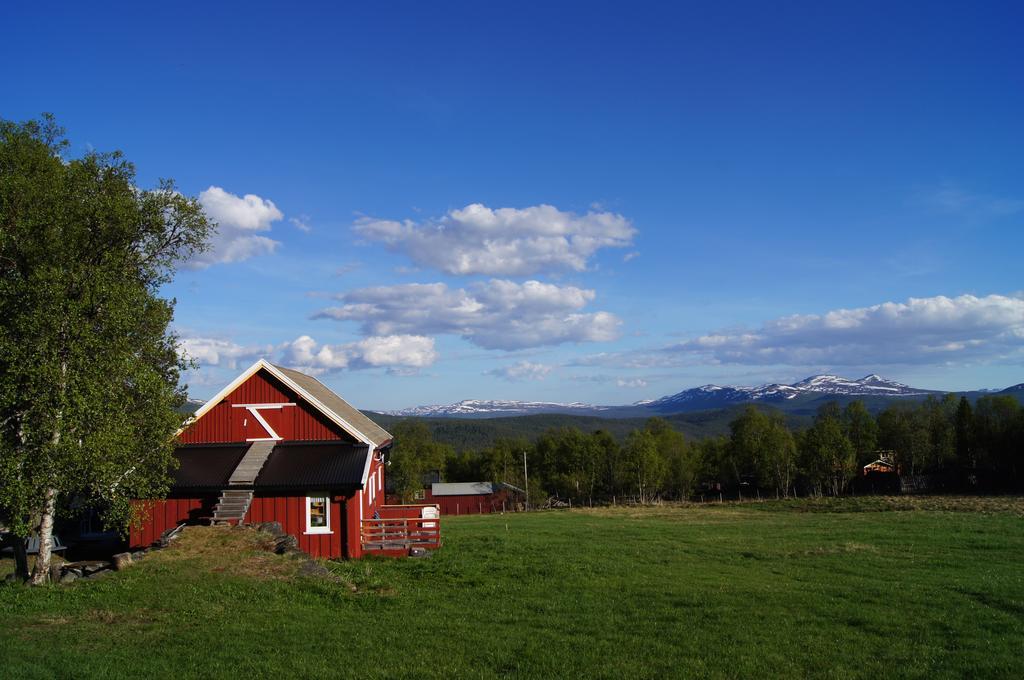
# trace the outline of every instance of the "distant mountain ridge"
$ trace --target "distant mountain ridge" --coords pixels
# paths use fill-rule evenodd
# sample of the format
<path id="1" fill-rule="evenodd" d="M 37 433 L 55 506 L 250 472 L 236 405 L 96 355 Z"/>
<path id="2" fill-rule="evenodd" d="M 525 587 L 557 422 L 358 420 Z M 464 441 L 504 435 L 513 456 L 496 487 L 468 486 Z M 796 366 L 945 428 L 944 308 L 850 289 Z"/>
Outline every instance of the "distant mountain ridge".
<path id="1" fill-rule="evenodd" d="M 830 374 L 822 374 L 809 377 L 791 385 L 775 383 L 752 387 L 742 387 L 709 385 L 693 388 L 648 402 L 643 405 L 654 410 L 679 412 L 676 407 L 686 407 L 681 410 L 694 410 L 722 407 L 740 403 L 755 402 L 775 403 L 793 400 L 806 395 L 829 395 L 849 397 L 864 396 L 882 396 L 891 397 L 920 396 L 935 393 L 935 391 L 913 388 L 901 383 L 873 374 L 854 380 Z"/>
<path id="2" fill-rule="evenodd" d="M 490 400 L 465 400 L 447 405 L 429 405 L 389 411 L 366 411 L 369 415 L 380 414 L 392 417 L 450 418 L 475 419 L 526 416 L 574 416 L 610 419 L 641 418 L 726 409 L 749 403 L 767 404 L 787 412 L 804 416 L 812 415 L 820 404 L 833 399 L 840 401 L 865 400 L 871 410 L 880 410 L 893 399 L 920 399 L 931 394 L 939 395 L 947 392 L 915 388 L 872 374 L 853 380 L 829 374 L 811 376 L 791 385 L 773 383 L 752 387 L 704 385 L 652 400 L 640 401 L 630 405 L 602 406 L 579 402 L 566 403 L 534 401 Z M 981 396 L 1014 396 L 1024 404 L 1024 382 L 1007 388 L 956 392 L 973 400 Z M 191 398 L 178 410 L 184 414 L 192 414 L 206 402 Z"/>
<path id="3" fill-rule="evenodd" d="M 446 405 L 429 405 L 413 407 L 394 411 L 384 411 L 388 415 L 415 417 L 492 417 L 545 413 L 578 414 L 590 415 L 613 407 L 603 407 L 579 402 L 567 403 L 499 400 L 479 400 L 469 399 Z"/>
<path id="4" fill-rule="evenodd" d="M 579 402 L 567 403 L 499 400 L 464 400 L 453 404 L 421 406 L 384 412 L 388 415 L 406 417 L 438 417 L 484 418 L 544 414 L 585 415 L 598 415 L 606 417 L 641 417 L 645 415 L 682 413 L 723 408 L 746 403 L 763 403 L 785 408 L 829 398 L 848 400 L 855 398 L 920 398 L 945 392 L 916 388 L 872 373 L 856 380 L 830 374 L 813 375 L 793 384 L 772 383 L 753 387 L 725 386 L 710 384 L 692 388 L 656 399 L 618 406 L 599 406 Z M 1023 386 L 1016 386 L 999 392 L 1008 393 Z"/>

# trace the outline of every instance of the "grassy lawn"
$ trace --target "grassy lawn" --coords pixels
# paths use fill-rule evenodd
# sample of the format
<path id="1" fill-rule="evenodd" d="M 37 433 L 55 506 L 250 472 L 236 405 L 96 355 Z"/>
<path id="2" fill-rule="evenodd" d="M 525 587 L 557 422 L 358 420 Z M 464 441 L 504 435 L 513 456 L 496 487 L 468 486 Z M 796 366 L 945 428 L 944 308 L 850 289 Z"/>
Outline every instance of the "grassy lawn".
<path id="1" fill-rule="evenodd" d="M 674 508 L 610 509 L 445 519 L 445 548 L 427 560 L 369 560 L 331 565 L 335 579 L 296 577 L 297 560 L 262 553 L 249 531 L 195 529 L 171 549 L 151 554 L 140 565 L 101 580 L 47 588 L 0 587 L 0 676 L 17 677 L 203 676 L 490 677 L 749 677 L 754 676 L 873 677 L 1024 677 L 1024 502 L 1020 499 L 853 499 Z M 224 555 L 212 549 L 227 544 L 234 551 Z"/>

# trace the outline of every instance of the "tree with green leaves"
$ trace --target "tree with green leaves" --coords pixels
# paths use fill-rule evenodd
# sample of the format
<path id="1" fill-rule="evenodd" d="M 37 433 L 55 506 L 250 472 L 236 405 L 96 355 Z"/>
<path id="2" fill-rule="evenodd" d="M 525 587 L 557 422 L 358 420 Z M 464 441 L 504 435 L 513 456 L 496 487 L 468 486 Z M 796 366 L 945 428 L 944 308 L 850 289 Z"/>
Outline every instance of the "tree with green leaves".
<path id="1" fill-rule="evenodd" d="M 729 445 L 721 461 L 723 476 L 738 485 L 747 477 L 754 475 L 755 461 L 762 447 L 768 420 L 764 413 L 752 405 L 747 405 L 739 416 L 730 423 Z"/>
<path id="2" fill-rule="evenodd" d="M 1024 409 L 1018 401 L 1011 396 L 1001 395 L 986 395 L 976 401 L 974 413 L 974 437 L 979 463 L 992 478 L 995 485 L 1002 488 L 1019 488 L 1024 469 Z"/>
<path id="3" fill-rule="evenodd" d="M 977 467 L 977 462 L 975 457 L 974 426 L 974 418 L 973 409 L 970 402 L 965 396 L 960 396 L 955 417 L 955 438 L 956 456 L 961 470 L 965 471 L 973 475 Z"/>
<path id="4" fill-rule="evenodd" d="M 404 502 L 410 502 L 416 492 L 422 490 L 424 474 L 434 471 L 447 471 L 454 456 L 454 451 L 450 445 L 440 443 L 435 440 L 429 427 L 421 421 L 413 420 L 403 420 L 392 428 L 394 443 L 390 455 L 390 465 L 388 469 L 389 485 Z M 450 466 L 455 467 L 460 463 L 457 461 Z"/>
<path id="5" fill-rule="evenodd" d="M 664 461 L 659 453 L 655 436 L 649 429 L 639 429 L 631 432 L 627 437 L 623 449 L 625 461 L 640 502 L 647 503 L 654 500 L 662 482 L 665 471 Z"/>
<path id="6" fill-rule="evenodd" d="M 885 409 L 878 417 L 880 448 L 893 451 L 895 455 L 895 462 L 901 475 L 918 475 L 924 470 L 930 458 L 931 452 L 930 432 L 927 421 L 921 409 L 901 404 L 895 404 Z"/>
<path id="7" fill-rule="evenodd" d="M 613 436 L 605 430 L 597 430 L 591 434 L 590 439 L 591 449 L 595 457 L 596 469 L 595 489 L 594 494 L 613 501 L 628 492 L 628 473 L 625 457 L 622 448 Z"/>
<path id="8" fill-rule="evenodd" d="M 668 421 L 659 417 L 652 417 L 645 422 L 645 429 L 652 433 L 658 453 L 664 464 L 663 488 L 668 495 L 677 499 L 686 500 L 691 494 L 699 472 L 699 451 L 688 444 L 683 434 L 672 428 Z"/>
<path id="9" fill-rule="evenodd" d="M 484 475 L 489 481 L 508 483 L 522 488 L 524 484 L 523 475 L 523 454 L 532 446 L 529 441 L 521 438 L 498 438 L 491 447 L 482 452 L 483 459 Z"/>
<path id="10" fill-rule="evenodd" d="M 594 472 L 589 456 L 589 449 L 586 435 L 576 427 L 550 428 L 538 438 L 535 447 L 535 458 L 532 464 L 538 476 L 545 481 L 545 489 L 550 493 L 560 498 L 578 500 L 587 497 L 590 484 L 590 475 Z"/>
<path id="11" fill-rule="evenodd" d="M 856 400 L 847 404 L 842 413 L 842 421 L 844 430 L 854 449 L 858 466 L 863 466 L 875 460 L 877 456 L 878 426 L 875 419 L 860 400 Z"/>
<path id="12" fill-rule="evenodd" d="M 698 451 L 698 458 L 700 462 L 700 471 L 698 477 L 701 483 L 718 490 L 722 484 L 731 477 L 731 467 L 729 462 L 730 448 L 730 441 L 728 437 L 719 436 L 706 438 L 694 444 Z"/>
<path id="13" fill-rule="evenodd" d="M 729 466 L 738 483 L 746 476 L 752 476 L 759 486 L 773 489 L 780 495 L 787 496 L 795 473 L 796 448 L 792 434 L 786 426 L 781 412 L 766 413 L 750 405 L 730 425 L 730 444 L 728 450 Z"/>
<path id="14" fill-rule="evenodd" d="M 777 494 L 787 498 L 792 487 L 797 468 L 796 464 L 797 456 L 795 439 L 792 433 L 786 426 L 781 414 L 776 413 L 769 418 L 768 430 L 764 442 L 764 447 L 757 459 L 757 466 L 759 479 L 768 482 L 767 486 L 775 489 Z"/>
<path id="15" fill-rule="evenodd" d="M 178 378 L 184 365 L 169 327 L 175 301 L 161 298 L 159 289 L 173 277 L 175 266 L 205 248 L 212 226 L 195 199 L 181 195 L 170 181 L 162 181 L 154 191 L 137 187 L 134 167 L 118 153 L 91 153 L 69 160 L 63 131 L 49 115 L 40 120 L 23 123 L 0 121 L 0 343 L 0 520 L 19 538 L 38 531 L 40 548 L 30 582 L 37 585 L 48 578 L 54 519 L 62 502 L 74 498 L 80 503 L 104 507 L 107 524 L 124 528 L 131 519 L 131 498 L 157 497 L 167 493 L 175 432 L 182 422 L 177 409 L 186 399 Z"/>
<path id="16" fill-rule="evenodd" d="M 819 494 L 823 491 L 839 496 L 856 473 L 856 452 L 853 445 L 845 433 L 838 406 L 831 402 L 819 410 L 812 426 L 801 437 L 801 469 L 811 485 Z"/>

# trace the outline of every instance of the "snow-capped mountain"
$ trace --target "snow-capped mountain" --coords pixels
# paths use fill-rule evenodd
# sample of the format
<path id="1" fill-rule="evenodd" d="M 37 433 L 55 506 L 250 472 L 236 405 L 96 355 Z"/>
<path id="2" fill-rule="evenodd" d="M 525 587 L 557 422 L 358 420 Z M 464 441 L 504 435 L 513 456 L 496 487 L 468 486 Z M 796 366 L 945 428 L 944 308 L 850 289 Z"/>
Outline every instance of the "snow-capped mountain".
<path id="1" fill-rule="evenodd" d="M 880 395 L 891 395 L 908 396 L 928 394 L 929 390 L 916 389 L 895 381 L 884 378 L 875 374 L 871 374 L 857 380 L 852 380 L 833 375 L 816 375 L 795 383 L 792 387 L 808 392 L 854 396 Z"/>
<path id="2" fill-rule="evenodd" d="M 605 410 L 609 408 L 579 402 L 567 403 L 494 400 L 474 400 L 470 399 L 447 405 L 427 405 L 385 412 L 389 415 L 401 416 L 440 417 L 490 417 L 511 416 L 546 413 L 571 414 L 589 414 Z"/>
<path id="3" fill-rule="evenodd" d="M 752 387 L 723 386 L 708 384 L 642 403 L 647 408 L 660 411 L 685 410 L 693 410 L 722 407 L 762 399 L 788 399 L 803 393 L 790 386 L 776 384 Z"/>
<path id="4" fill-rule="evenodd" d="M 856 380 L 826 374 L 811 376 L 791 385 L 774 383 L 753 387 L 706 385 L 690 389 L 642 404 L 658 411 L 710 409 L 734 404 L 760 401 L 767 402 L 783 402 L 805 395 L 861 396 L 916 396 L 927 395 L 932 391 L 913 388 L 901 383 L 872 374 Z"/>
<path id="5" fill-rule="evenodd" d="M 449 405 L 421 406 L 386 412 L 389 415 L 400 416 L 477 418 L 539 414 L 599 415 L 607 417 L 642 417 L 653 413 L 666 414 L 722 408 L 738 404 L 757 402 L 781 405 L 801 397 L 922 397 L 933 392 L 929 390 L 918 389 L 872 374 L 859 379 L 850 379 L 828 374 L 811 376 L 792 385 L 773 383 L 753 387 L 708 385 L 692 388 L 653 400 L 640 401 L 628 406 L 599 406 L 578 402 L 569 403 L 487 400 L 465 400 Z"/>

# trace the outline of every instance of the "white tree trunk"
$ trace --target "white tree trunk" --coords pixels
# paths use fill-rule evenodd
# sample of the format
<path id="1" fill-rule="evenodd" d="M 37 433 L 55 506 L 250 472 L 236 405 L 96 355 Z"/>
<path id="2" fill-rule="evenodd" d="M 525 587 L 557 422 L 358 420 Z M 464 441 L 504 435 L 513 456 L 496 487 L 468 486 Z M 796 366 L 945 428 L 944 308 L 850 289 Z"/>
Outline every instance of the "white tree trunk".
<path id="1" fill-rule="evenodd" d="M 48 582 L 53 543 L 52 539 L 54 519 L 56 510 L 57 489 L 50 487 L 45 492 L 43 507 L 40 514 L 39 537 L 39 548 L 33 571 L 30 580 L 30 585 L 41 585 Z M 55 417 L 55 423 L 51 439 L 51 445 L 55 448 L 59 446 L 62 436 L 63 408 L 58 408 Z M 67 384 L 68 365 L 66 359 L 61 362 L 61 377 L 59 387 L 62 397 L 66 394 Z"/>
<path id="2" fill-rule="evenodd" d="M 39 549 L 30 581 L 31 585 L 42 585 L 48 581 L 51 561 L 53 528 L 57 494 L 56 489 L 51 488 L 47 490 L 39 528 Z"/>

